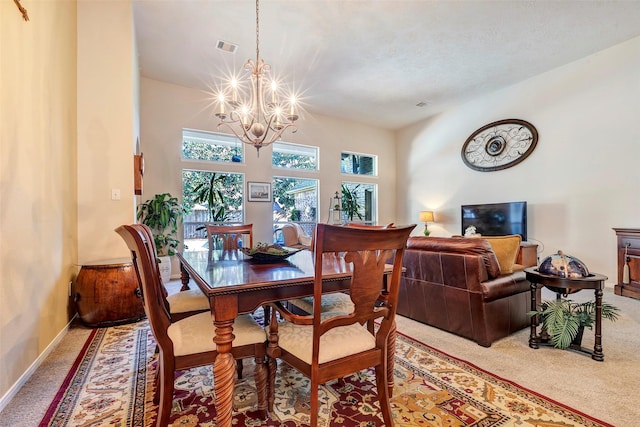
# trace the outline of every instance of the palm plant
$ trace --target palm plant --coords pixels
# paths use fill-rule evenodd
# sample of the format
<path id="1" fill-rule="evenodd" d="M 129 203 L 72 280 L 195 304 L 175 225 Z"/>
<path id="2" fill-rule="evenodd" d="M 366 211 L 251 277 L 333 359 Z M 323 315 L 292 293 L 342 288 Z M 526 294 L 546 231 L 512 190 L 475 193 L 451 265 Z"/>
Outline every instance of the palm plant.
<path id="1" fill-rule="evenodd" d="M 573 344 L 577 337 L 581 339 L 582 333 L 585 327 L 591 329 L 595 321 L 596 304 L 592 301 L 581 303 L 576 303 L 565 298 L 542 302 L 539 310 L 527 312 L 529 316 L 539 315 L 544 329 L 549 336 L 554 347 L 564 349 L 568 348 Z M 619 309 L 611 304 L 602 303 L 602 317 L 609 320 L 613 321 L 617 320 Z"/>
<path id="2" fill-rule="evenodd" d="M 354 216 L 356 216 L 361 220 L 363 219 L 363 215 L 360 212 L 361 207 L 358 200 L 357 189 L 359 186 L 359 184 L 351 189 L 346 186 L 343 183 L 341 187 L 342 193 L 342 209 L 349 221 L 353 220 Z"/>
<path id="3" fill-rule="evenodd" d="M 226 209 L 226 204 L 222 192 L 225 182 L 226 176 L 213 173 L 209 180 L 198 185 L 194 190 L 195 195 L 194 199 L 195 203 L 206 204 L 209 215 L 209 220 L 213 222 L 222 222 L 227 220 L 229 215 Z"/>

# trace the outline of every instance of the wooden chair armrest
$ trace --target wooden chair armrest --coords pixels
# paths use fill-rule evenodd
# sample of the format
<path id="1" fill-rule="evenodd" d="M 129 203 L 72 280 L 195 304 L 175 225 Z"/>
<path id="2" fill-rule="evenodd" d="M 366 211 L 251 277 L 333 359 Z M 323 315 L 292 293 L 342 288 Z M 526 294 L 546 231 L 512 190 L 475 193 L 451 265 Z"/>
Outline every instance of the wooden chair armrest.
<path id="1" fill-rule="evenodd" d="M 276 320 L 274 318 L 276 310 L 280 314 L 282 318 L 288 322 L 299 325 L 313 325 L 313 316 L 303 316 L 295 314 L 290 311 L 280 302 L 266 304 L 274 309 L 272 313 L 272 322 Z"/>

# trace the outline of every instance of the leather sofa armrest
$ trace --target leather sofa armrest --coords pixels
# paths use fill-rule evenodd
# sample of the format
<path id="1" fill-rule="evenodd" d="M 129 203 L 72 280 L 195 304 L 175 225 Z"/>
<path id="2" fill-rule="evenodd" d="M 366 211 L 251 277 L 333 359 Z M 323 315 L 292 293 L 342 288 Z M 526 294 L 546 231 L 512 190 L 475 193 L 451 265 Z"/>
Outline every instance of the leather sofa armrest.
<path id="1" fill-rule="evenodd" d="M 517 294 L 523 292 L 530 291 L 530 284 L 526 279 L 525 271 L 519 271 L 511 274 L 500 276 L 497 278 L 486 281 L 481 284 L 485 301 L 491 301 Z"/>

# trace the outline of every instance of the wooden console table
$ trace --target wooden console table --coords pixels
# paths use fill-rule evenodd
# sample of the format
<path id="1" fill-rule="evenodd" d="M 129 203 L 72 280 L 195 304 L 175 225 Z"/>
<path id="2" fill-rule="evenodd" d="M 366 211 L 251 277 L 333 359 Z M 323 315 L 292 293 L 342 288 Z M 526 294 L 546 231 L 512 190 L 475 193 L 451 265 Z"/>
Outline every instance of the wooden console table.
<path id="1" fill-rule="evenodd" d="M 620 228 L 613 228 L 617 236 L 617 250 L 618 254 L 617 259 L 617 283 L 614 287 L 614 291 L 616 295 L 625 296 L 640 299 L 640 229 Z M 625 263 L 628 263 L 629 273 L 629 279 L 628 283 L 623 283 L 623 271 Z M 625 258 L 625 248 L 627 253 Z"/>

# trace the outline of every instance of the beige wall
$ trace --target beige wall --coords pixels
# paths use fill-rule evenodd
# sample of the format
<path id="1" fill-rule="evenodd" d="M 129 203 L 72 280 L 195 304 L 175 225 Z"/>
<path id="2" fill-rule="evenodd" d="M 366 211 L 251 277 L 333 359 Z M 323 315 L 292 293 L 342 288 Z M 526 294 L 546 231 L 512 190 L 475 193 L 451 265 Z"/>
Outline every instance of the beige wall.
<path id="1" fill-rule="evenodd" d="M 437 223 L 429 226 L 434 236 L 460 233 L 460 205 L 465 204 L 526 200 L 528 204 L 528 239 L 544 243 L 543 257 L 561 250 L 582 259 L 592 271 L 606 274 L 612 284 L 617 280 L 615 234 L 611 227 L 640 227 L 640 193 L 637 188 L 640 181 L 640 128 L 637 124 L 640 107 L 640 37 L 508 88 L 480 98 L 398 132 L 398 188 L 406 188 L 407 192 L 397 191 L 400 221 L 416 221 L 420 210 L 428 208 L 435 210 Z M 461 159 L 461 148 L 467 137 L 484 124 L 509 117 L 530 121 L 540 133 L 536 150 L 523 162 L 509 169 L 493 172 L 476 172 L 465 166 Z"/>
<path id="2" fill-rule="evenodd" d="M 207 95 L 199 91 L 144 78 L 141 81 L 141 143 L 145 158 L 144 194 L 140 200 L 150 199 L 156 193 L 169 192 L 181 198 L 182 191 L 181 170 L 183 166 L 197 169 L 202 164 L 181 161 L 181 132 L 183 128 L 215 131 L 217 123 Z M 307 114 L 299 121 L 298 132 L 285 134 L 285 141 L 320 146 L 320 173 L 298 172 L 296 176 L 320 179 L 320 190 L 319 221 L 327 221 L 329 198 L 339 189 L 342 180 L 352 180 L 348 176 L 340 174 L 340 150 L 377 155 L 379 162 L 379 177 L 359 177 L 353 181 L 374 183 L 378 185 L 378 209 L 380 223 L 394 222 L 396 217 L 395 204 L 385 202 L 394 198 L 395 186 L 395 147 L 392 132 L 324 116 Z M 271 166 L 271 147 L 262 148 L 258 157 L 255 148 L 247 146 L 245 150 L 245 164 L 241 166 L 234 164 L 230 166 L 220 165 L 218 169 L 238 171 L 245 174 L 245 181 L 271 182 L 271 177 L 280 173 Z M 254 224 L 255 241 L 272 241 L 272 222 L 271 203 L 246 202 L 246 221 Z"/>
<path id="3" fill-rule="evenodd" d="M 113 231 L 118 225 L 134 222 L 133 158 L 137 129 L 137 112 L 133 110 L 137 105 L 137 71 L 135 57 L 132 8 L 130 1 L 109 1 L 83 0 L 78 3 L 78 205 L 78 247 L 80 264 L 100 260 L 129 256 L 129 252 L 120 237 Z M 111 194 L 112 189 L 120 190 L 121 200 L 112 200 Z"/>
<path id="4" fill-rule="evenodd" d="M 0 314 L 0 397 L 4 395 L 68 323 L 68 284 L 74 275 L 77 256 L 76 169 L 76 3 L 71 1 L 26 3 L 31 22 L 23 21 L 13 1 L 1 1 L 0 6 Z"/>

